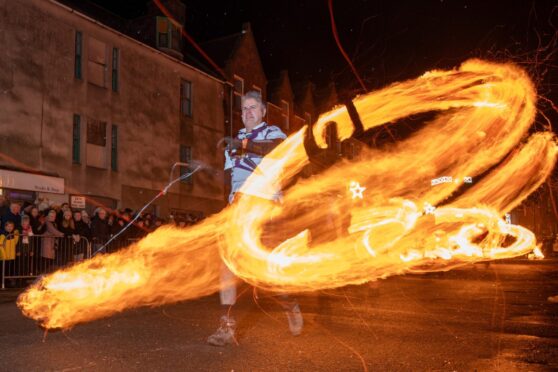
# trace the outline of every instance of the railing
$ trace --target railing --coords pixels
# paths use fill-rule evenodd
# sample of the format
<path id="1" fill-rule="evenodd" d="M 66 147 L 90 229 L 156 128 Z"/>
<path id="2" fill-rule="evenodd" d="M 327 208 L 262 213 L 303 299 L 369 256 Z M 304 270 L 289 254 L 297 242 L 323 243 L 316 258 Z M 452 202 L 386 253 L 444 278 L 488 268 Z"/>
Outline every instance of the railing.
<path id="1" fill-rule="evenodd" d="M 61 237 L 44 235 L 28 236 L 17 235 L 4 236 L 0 241 L 0 289 L 5 289 L 7 283 L 12 287 L 25 287 L 27 280 L 42 276 L 92 257 L 98 249 L 104 245 L 104 241 L 94 238 L 91 241 L 85 237 L 76 235 L 68 237 Z M 113 253 L 139 240 L 134 238 L 127 238 L 123 239 L 116 239 L 106 246 L 101 252 L 108 253 Z"/>
<path id="2" fill-rule="evenodd" d="M 113 253 L 130 245 L 140 240 L 140 237 L 134 238 L 123 236 L 110 241 L 110 239 L 103 239 L 93 238 L 91 241 L 91 253 L 90 257 L 92 257 L 99 253 Z"/>

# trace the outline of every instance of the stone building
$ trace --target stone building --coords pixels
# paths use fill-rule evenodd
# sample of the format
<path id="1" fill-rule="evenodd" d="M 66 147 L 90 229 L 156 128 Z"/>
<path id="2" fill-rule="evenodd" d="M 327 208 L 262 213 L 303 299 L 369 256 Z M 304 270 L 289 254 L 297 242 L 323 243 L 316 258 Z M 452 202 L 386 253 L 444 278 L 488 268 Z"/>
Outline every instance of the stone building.
<path id="1" fill-rule="evenodd" d="M 294 94 L 289 75 L 287 70 L 282 70 L 278 79 L 271 81 L 268 89 L 269 93 L 268 116 L 270 122 L 276 123 L 281 126 L 286 133 L 292 133 L 301 128 L 304 124 L 304 119 L 300 116 L 296 114 L 296 108 L 295 104 L 296 98 Z"/>
<path id="2" fill-rule="evenodd" d="M 0 142 L 0 190 L 6 196 L 20 200 L 47 199 L 52 203 L 71 202 L 76 206 L 92 209 L 98 205 L 116 208 L 138 209 L 157 194 L 178 171 L 171 175 L 171 166 L 180 161 L 203 166 L 193 177 L 172 187 L 169 193 L 157 201 L 153 211 L 161 215 L 190 213 L 204 215 L 218 212 L 224 205 L 223 159 L 215 144 L 224 136 L 224 82 L 181 61 L 179 49 L 175 50 L 173 41 L 166 41 L 162 35 L 155 35 L 161 44 L 154 48 L 54 0 L 36 0 L 18 1 L 0 0 Z M 163 30 L 164 17 L 152 16 L 153 29 Z M 175 41 L 173 27 L 167 37 Z"/>
<path id="3" fill-rule="evenodd" d="M 224 102 L 226 115 L 225 132 L 230 136 L 234 136 L 243 126 L 241 119 L 241 106 L 240 97 L 246 92 L 252 90 L 258 91 L 262 94 L 263 100 L 267 100 L 267 80 L 251 27 L 249 23 L 244 23 L 240 32 L 210 40 L 202 44 L 203 49 L 215 62 L 222 70 L 225 74 L 229 90 Z"/>
<path id="4" fill-rule="evenodd" d="M 318 112 L 316 105 L 315 94 L 315 86 L 311 81 L 306 81 L 300 84 L 299 84 L 293 89 L 295 94 L 295 110 L 303 119 L 303 123 L 306 124 L 311 125 L 317 120 Z M 291 127 L 295 131 L 299 129 L 295 124 Z"/>
<path id="5" fill-rule="evenodd" d="M 269 123 L 279 126 L 284 131 L 289 134 L 299 129 L 316 114 L 311 83 L 309 87 L 302 91 L 300 97 L 295 96 L 287 70 L 281 71 L 279 77 L 274 80 L 268 80 L 263 67 L 250 23 L 244 23 L 240 32 L 231 35 L 227 35 L 202 43 L 202 48 L 224 72 L 230 88 L 230 96 L 225 102 L 225 112 L 228 112 L 231 119 L 227 118 L 226 132 L 233 137 L 243 126 L 240 115 L 240 96 L 251 89 L 261 92 L 263 98 L 267 103 L 267 115 L 265 120 Z M 197 59 L 191 61 L 209 73 L 213 70 L 206 63 Z M 298 99 L 303 103 L 299 105 Z M 310 111 L 304 111 L 303 107 Z"/>

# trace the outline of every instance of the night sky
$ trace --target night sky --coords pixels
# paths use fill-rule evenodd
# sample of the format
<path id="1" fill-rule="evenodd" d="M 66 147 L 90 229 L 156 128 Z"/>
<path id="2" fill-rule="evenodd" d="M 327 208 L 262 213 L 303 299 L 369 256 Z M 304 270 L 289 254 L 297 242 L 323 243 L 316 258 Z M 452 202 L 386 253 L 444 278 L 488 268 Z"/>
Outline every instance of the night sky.
<path id="1" fill-rule="evenodd" d="M 455 67 L 468 58 L 479 57 L 499 61 L 513 61 L 527 68 L 536 81 L 540 93 L 548 97 L 557 94 L 551 91 L 558 83 L 556 68 L 556 56 L 558 17 L 558 1 L 483 1 L 449 0 L 400 1 L 371 0 L 345 1 L 333 0 L 333 11 L 340 40 L 369 91 L 399 80 L 414 77 L 430 69 Z M 277 78 L 281 69 L 287 69 L 294 82 L 310 79 L 320 88 L 334 80 L 340 92 L 350 95 L 361 92 L 357 81 L 340 52 L 333 37 L 327 0 L 295 1 L 227 1 L 185 0 L 187 11 L 186 31 L 199 42 L 240 31 L 243 22 L 251 22 L 268 80 Z M 145 0 L 124 0 L 119 2 L 96 0 L 95 2 L 126 18 L 140 15 L 145 7 Z"/>

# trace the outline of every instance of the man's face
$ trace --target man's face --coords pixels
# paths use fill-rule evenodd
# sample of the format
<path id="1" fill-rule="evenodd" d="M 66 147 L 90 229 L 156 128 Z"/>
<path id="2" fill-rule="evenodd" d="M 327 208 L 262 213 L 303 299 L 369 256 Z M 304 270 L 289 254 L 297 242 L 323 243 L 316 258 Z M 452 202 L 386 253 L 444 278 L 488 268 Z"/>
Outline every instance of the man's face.
<path id="1" fill-rule="evenodd" d="M 251 131 L 255 127 L 261 123 L 266 111 L 262 104 L 256 100 L 252 98 L 248 98 L 243 101 L 242 107 L 242 120 L 247 130 Z"/>
<path id="2" fill-rule="evenodd" d="M 10 208 L 11 212 L 14 214 L 18 214 L 20 212 L 21 206 L 17 203 L 11 203 Z"/>

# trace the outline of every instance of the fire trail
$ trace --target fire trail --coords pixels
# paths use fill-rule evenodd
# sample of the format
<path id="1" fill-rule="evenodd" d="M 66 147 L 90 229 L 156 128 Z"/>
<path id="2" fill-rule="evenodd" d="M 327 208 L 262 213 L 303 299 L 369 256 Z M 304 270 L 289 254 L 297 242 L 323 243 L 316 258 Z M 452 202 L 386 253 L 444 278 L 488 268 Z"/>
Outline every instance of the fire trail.
<path id="1" fill-rule="evenodd" d="M 428 72 L 415 79 L 398 83 L 352 100 L 365 130 L 421 113 L 436 112 L 436 117 L 408 138 L 382 150 L 365 148 L 355 160 L 339 162 L 317 176 L 298 181 L 286 190 L 282 203 L 272 203 L 257 196 L 265 196 L 271 185 L 291 183 L 310 160 L 304 146 L 305 135 L 311 129 L 318 145 L 325 148 L 325 130 L 328 123 L 335 122 L 340 141 L 351 137 L 355 129 L 346 107 L 339 107 L 322 115 L 312 128 L 304 128 L 291 136 L 266 157 L 244 186 L 242 197 L 220 213 L 189 229 L 161 228 L 131 247 L 113 254 L 100 256 L 45 277 L 21 295 L 17 303 L 24 313 L 47 328 L 67 328 L 137 306 L 158 305 L 209 295 L 219 289 L 219 268 L 222 261 L 241 279 L 260 288 L 277 291 L 308 291 L 362 283 L 398 274 L 449 269 L 466 263 L 522 255 L 536 249 L 535 234 L 522 227 L 506 223 L 501 217 L 518 205 L 550 175 L 556 159 L 557 148 L 552 133 L 542 132 L 528 135 L 536 114 L 536 93 L 527 74 L 516 66 L 470 59 L 456 70 Z M 279 227 L 269 233 L 270 218 Z M 472 181 L 465 190 L 463 183 Z"/>

